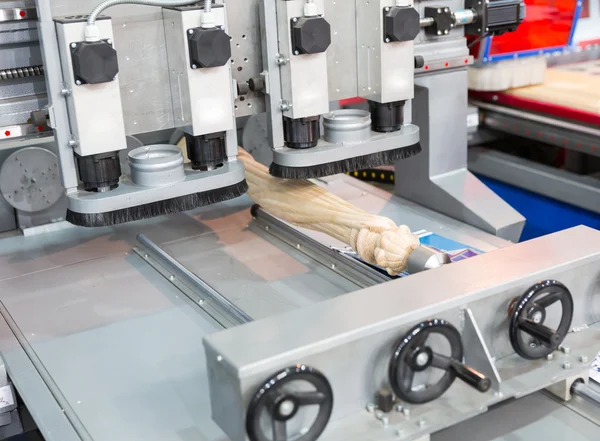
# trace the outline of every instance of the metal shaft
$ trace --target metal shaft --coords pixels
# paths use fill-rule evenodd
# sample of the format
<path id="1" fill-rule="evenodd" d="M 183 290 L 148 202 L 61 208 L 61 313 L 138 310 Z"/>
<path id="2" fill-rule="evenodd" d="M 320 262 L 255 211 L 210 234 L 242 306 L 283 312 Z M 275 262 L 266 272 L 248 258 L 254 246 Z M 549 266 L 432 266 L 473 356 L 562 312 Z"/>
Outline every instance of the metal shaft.
<path id="1" fill-rule="evenodd" d="M 40 76 L 44 75 L 44 68 L 41 64 L 37 66 L 32 66 L 22 67 L 10 69 L 4 69 L 0 70 L 0 80 L 6 80 L 31 77 Z"/>
<path id="2" fill-rule="evenodd" d="M 139 234 L 136 239 L 170 266 L 173 269 L 177 271 L 179 276 L 184 278 L 197 287 L 209 296 L 217 303 L 232 317 L 240 324 L 248 323 L 253 321 L 253 319 L 209 285 L 175 259 L 147 237 L 143 234 Z"/>
<path id="3" fill-rule="evenodd" d="M 600 392 L 592 388 L 581 381 L 576 381 L 571 388 L 571 393 L 575 395 L 579 396 L 584 399 L 595 405 L 600 405 Z"/>

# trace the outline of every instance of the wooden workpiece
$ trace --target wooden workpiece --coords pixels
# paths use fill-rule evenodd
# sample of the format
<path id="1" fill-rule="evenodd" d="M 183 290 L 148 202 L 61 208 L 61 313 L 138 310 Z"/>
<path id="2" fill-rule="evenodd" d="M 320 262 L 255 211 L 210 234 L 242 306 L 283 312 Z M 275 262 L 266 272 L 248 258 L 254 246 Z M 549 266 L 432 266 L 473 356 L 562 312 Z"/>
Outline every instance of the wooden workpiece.
<path id="1" fill-rule="evenodd" d="M 273 177 L 265 166 L 255 161 L 251 155 L 240 148 L 238 157 L 245 165 L 250 198 L 271 214 L 293 225 L 327 234 L 351 246 L 367 263 L 379 265 L 391 275 L 397 275 L 406 269 L 408 257 L 419 244 L 419 240 L 406 225 L 397 226 L 390 218 L 370 214 L 358 208 L 309 181 L 303 180 L 286 180 Z"/>

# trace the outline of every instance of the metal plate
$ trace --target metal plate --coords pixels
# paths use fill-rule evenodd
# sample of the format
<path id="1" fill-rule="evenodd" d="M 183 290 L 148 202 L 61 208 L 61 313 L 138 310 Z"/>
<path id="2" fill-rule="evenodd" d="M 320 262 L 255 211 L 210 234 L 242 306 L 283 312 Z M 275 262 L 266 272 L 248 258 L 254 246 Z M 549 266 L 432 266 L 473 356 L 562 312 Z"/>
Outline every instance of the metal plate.
<path id="1" fill-rule="evenodd" d="M 38 147 L 30 147 L 18 151 L 9 156 L 0 169 L 0 191 L 8 203 L 18 210 L 26 212 L 37 212 L 52 207 L 59 199 L 63 193 L 63 188 L 61 184 L 58 166 L 58 160 L 55 154 L 45 149 Z"/>

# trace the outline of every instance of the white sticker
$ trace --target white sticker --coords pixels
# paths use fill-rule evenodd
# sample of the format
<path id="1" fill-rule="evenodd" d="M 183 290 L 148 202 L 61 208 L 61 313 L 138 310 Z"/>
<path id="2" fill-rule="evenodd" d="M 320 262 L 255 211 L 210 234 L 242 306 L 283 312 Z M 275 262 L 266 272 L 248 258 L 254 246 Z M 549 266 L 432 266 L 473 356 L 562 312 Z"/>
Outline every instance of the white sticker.
<path id="1" fill-rule="evenodd" d="M 471 128 L 480 126 L 479 125 L 479 114 L 477 113 L 471 113 L 467 115 L 467 128 Z"/>
<path id="2" fill-rule="evenodd" d="M 0 409 L 6 408 L 7 407 L 12 406 L 15 404 L 13 395 L 12 388 L 9 384 L 5 386 L 0 388 Z"/>

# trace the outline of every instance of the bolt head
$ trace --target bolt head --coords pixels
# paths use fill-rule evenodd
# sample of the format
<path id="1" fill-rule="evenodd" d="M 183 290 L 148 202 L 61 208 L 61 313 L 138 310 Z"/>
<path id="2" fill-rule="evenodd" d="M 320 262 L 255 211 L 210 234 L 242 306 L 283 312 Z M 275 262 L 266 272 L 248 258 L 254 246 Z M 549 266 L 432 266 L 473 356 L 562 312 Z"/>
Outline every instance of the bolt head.
<path id="1" fill-rule="evenodd" d="M 75 84 L 79 86 L 83 83 L 79 80 L 76 80 L 75 83 Z"/>
<path id="2" fill-rule="evenodd" d="M 571 369 L 571 365 L 570 362 L 564 362 L 562 366 L 564 370 L 565 369 Z"/>
<path id="3" fill-rule="evenodd" d="M 445 35 L 448 35 L 449 33 L 448 29 L 447 31 L 446 29 L 444 32 Z"/>
<path id="4" fill-rule="evenodd" d="M 442 35 L 442 31 L 440 30 L 438 30 L 437 33 L 437 35 Z"/>
<path id="5" fill-rule="evenodd" d="M 195 30 L 192 29 L 188 30 L 188 34 L 191 35 L 195 34 L 194 33 L 194 31 Z"/>
<path id="6" fill-rule="evenodd" d="M 113 41 L 111 39 L 107 39 L 107 43 L 110 45 L 114 44 L 113 43 Z"/>
<path id="7" fill-rule="evenodd" d="M 579 361 L 582 363 L 588 363 L 588 357 L 583 355 L 579 357 Z"/>
<path id="8" fill-rule="evenodd" d="M 191 67 L 193 68 L 191 69 L 196 69 L 199 67 L 195 64 L 194 63 Z"/>
<path id="9" fill-rule="evenodd" d="M 369 403 L 366 405 L 366 409 L 369 413 L 373 413 L 375 411 L 376 407 L 374 403 Z"/>
<path id="10" fill-rule="evenodd" d="M 420 419 L 418 424 L 420 428 L 424 428 L 426 425 L 426 421 L 424 419 Z"/>
<path id="11" fill-rule="evenodd" d="M 548 361 L 552 361 L 554 359 L 554 355 L 552 352 L 550 355 L 549 353 L 546 357 L 546 358 Z"/>
<path id="12" fill-rule="evenodd" d="M 405 407 L 402 410 L 402 412 L 405 417 L 409 417 L 410 415 L 410 409 Z"/>
<path id="13" fill-rule="evenodd" d="M 401 404 L 397 404 L 395 408 L 396 412 L 402 412 L 403 410 L 403 406 Z"/>
<path id="14" fill-rule="evenodd" d="M 78 46 L 77 45 L 76 43 L 71 43 L 70 47 L 74 49 Z"/>
<path id="15" fill-rule="evenodd" d="M 384 415 L 383 411 L 379 410 L 376 410 L 375 412 L 375 416 L 376 418 L 381 420 L 382 419 Z"/>
<path id="16" fill-rule="evenodd" d="M 436 11 L 439 13 L 443 12 L 442 11 L 442 9 L 440 8 Z"/>
<path id="17" fill-rule="evenodd" d="M 385 415 L 383 417 L 382 415 L 381 421 L 384 426 L 387 426 L 389 423 L 389 417 Z"/>

